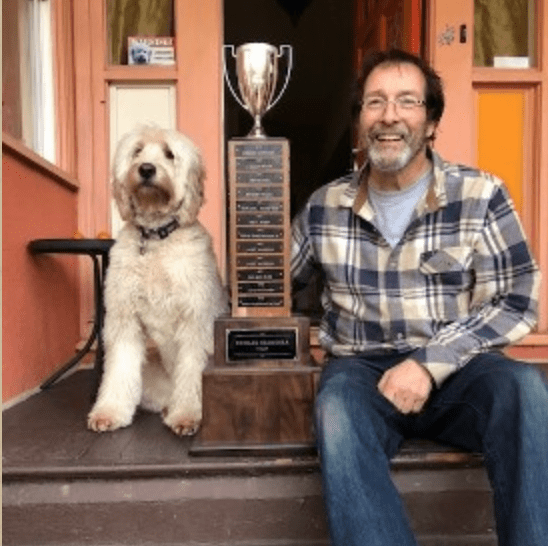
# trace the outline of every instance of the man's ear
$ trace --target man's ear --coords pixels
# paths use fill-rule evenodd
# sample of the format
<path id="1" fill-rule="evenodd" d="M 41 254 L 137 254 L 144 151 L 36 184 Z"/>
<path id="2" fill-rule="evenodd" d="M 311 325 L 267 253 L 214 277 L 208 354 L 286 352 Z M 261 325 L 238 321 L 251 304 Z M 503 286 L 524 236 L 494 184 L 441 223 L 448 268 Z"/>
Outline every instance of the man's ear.
<path id="1" fill-rule="evenodd" d="M 438 124 L 434 122 L 429 122 L 427 127 L 426 130 L 426 135 L 427 139 L 432 141 L 435 139 L 435 135 L 437 128 Z"/>

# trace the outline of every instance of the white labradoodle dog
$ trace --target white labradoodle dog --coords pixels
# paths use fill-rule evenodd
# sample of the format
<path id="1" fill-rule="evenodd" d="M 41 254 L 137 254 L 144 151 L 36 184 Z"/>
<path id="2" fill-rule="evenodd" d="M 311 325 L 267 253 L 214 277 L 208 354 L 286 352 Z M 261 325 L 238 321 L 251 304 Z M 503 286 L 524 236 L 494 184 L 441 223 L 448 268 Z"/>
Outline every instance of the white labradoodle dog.
<path id="1" fill-rule="evenodd" d="M 199 151 L 188 138 L 178 133 L 153 126 L 143 126 L 124 136 L 118 145 L 113 168 L 113 192 L 122 218 L 126 223 L 111 250 L 105 289 L 106 312 L 104 333 L 105 353 L 104 373 L 96 402 L 88 416 L 88 428 L 97 431 L 110 431 L 130 424 L 137 406 L 153 411 L 162 412 L 164 421 L 177 435 L 190 435 L 197 431 L 202 417 L 201 388 L 202 372 L 213 349 L 213 320 L 227 310 L 227 300 L 221 282 L 209 234 L 197 220 L 197 214 L 203 202 L 204 169 Z M 156 347 L 160 358 L 147 358 L 147 340 L 151 340 Z"/>

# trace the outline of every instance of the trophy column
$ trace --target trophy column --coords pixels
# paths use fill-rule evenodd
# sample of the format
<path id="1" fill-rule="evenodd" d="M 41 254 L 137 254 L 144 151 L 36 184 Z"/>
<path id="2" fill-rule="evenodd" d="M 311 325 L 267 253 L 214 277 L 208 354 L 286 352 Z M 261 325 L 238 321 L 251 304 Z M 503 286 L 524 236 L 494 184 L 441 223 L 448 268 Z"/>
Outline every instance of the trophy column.
<path id="1" fill-rule="evenodd" d="M 279 317 L 290 317 L 291 309 L 289 248 L 290 240 L 289 207 L 290 200 L 289 179 L 289 142 L 285 139 L 264 138 L 260 139 L 232 139 L 228 147 L 230 208 L 230 231 L 232 316 Z"/>
<path id="2" fill-rule="evenodd" d="M 215 321 L 214 358 L 203 374 L 203 415 L 202 426 L 189 451 L 196 455 L 210 455 L 249 453 L 304 453 L 314 450 L 312 414 L 319 369 L 311 364 L 309 348 L 309 322 L 306 317 L 291 316 L 290 254 L 290 190 L 289 143 L 287 139 L 265 137 L 259 119 L 278 99 L 271 103 L 277 71 L 276 49 L 267 44 L 246 44 L 238 48 L 237 59 L 239 85 L 244 101 L 237 98 L 227 77 L 227 82 L 235 97 L 254 117 L 255 125 L 249 137 L 232 139 L 228 144 L 229 190 L 229 257 L 232 316 L 221 317 Z"/>

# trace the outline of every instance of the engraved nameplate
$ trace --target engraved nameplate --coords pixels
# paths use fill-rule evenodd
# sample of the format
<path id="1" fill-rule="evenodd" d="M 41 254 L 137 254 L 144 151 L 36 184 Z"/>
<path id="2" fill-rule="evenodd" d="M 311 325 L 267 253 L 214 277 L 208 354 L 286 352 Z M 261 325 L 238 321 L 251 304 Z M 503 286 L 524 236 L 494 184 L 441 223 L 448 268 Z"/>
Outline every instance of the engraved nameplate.
<path id="1" fill-rule="evenodd" d="M 268 268 L 283 267 L 283 257 L 279 256 L 237 256 L 236 261 L 237 267 L 243 267 Z"/>
<path id="2" fill-rule="evenodd" d="M 282 158 L 274 157 L 255 157 L 251 158 L 236 158 L 236 168 L 239 170 L 256 170 L 275 169 L 280 170 L 282 167 Z"/>
<path id="3" fill-rule="evenodd" d="M 236 206 L 236 212 L 283 212 L 283 203 L 280 201 L 237 201 Z"/>
<path id="4" fill-rule="evenodd" d="M 267 242 L 256 241 L 258 242 L 237 242 L 236 248 L 238 253 L 256 253 L 275 254 L 282 253 L 283 249 L 283 243 L 271 241 Z"/>
<path id="5" fill-rule="evenodd" d="M 246 198 L 253 199 L 281 199 L 283 195 L 283 191 L 282 187 L 272 186 L 256 186 L 258 187 L 250 186 L 243 186 L 237 187 L 236 194 L 238 199 Z"/>
<path id="6" fill-rule="evenodd" d="M 283 216 L 280 214 L 237 214 L 237 224 L 241 226 L 278 226 L 283 224 Z"/>
<path id="7" fill-rule="evenodd" d="M 228 339 L 241 341 L 236 346 L 236 352 L 243 351 L 245 361 L 240 362 L 242 366 L 260 366 L 289 367 L 293 368 L 295 364 L 306 365 L 310 364 L 309 342 L 310 336 L 308 319 L 304 317 L 257 317 L 235 318 L 223 316 L 215 320 L 214 327 L 214 366 L 218 368 L 225 368 L 231 359 L 234 365 L 235 346 L 233 342 L 230 349 L 231 355 L 227 354 L 229 349 Z M 274 356 L 274 346 L 284 347 L 281 356 L 288 356 L 292 362 L 282 360 Z M 259 354 L 250 359 L 250 352 L 256 351 L 256 347 L 271 345 L 270 350 L 258 349 Z M 291 347 L 291 351 L 287 351 L 287 347 Z M 269 356 L 263 356 L 266 351 Z M 287 343 L 290 338 L 292 343 Z M 295 340 L 295 347 L 293 341 L 293 336 Z M 273 340 L 270 344 L 268 340 Z"/>
<path id="8" fill-rule="evenodd" d="M 278 280 L 282 280 L 284 277 L 284 269 L 250 269 L 248 270 L 241 270 L 237 272 L 237 277 L 239 281 L 255 281 Z"/>
<path id="9" fill-rule="evenodd" d="M 287 328 L 273 329 L 265 328 L 267 329 L 239 330 L 235 329 L 226 331 L 226 349 L 227 363 L 249 360 L 263 359 L 292 360 L 297 359 L 297 328 Z"/>
<path id="10" fill-rule="evenodd" d="M 257 283 L 239 283 L 238 288 L 240 294 L 254 294 L 261 293 L 268 294 L 279 293 L 283 293 L 284 287 L 283 283 L 255 282 Z"/>
<path id="11" fill-rule="evenodd" d="M 243 296 L 238 298 L 238 305 L 241 307 L 284 307 L 284 298 L 281 296 Z"/>
<path id="12" fill-rule="evenodd" d="M 283 181 L 283 174 L 278 171 L 269 171 L 263 172 L 260 171 L 256 172 L 238 172 L 236 175 L 236 182 L 239 184 L 256 184 L 260 183 L 273 184 L 281 184 Z"/>
<path id="13" fill-rule="evenodd" d="M 235 145 L 235 157 L 242 157 L 271 156 L 277 157 L 282 155 L 282 145 L 274 143 L 244 143 Z"/>
<path id="14" fill-rule="evenodd" d="M 284 234 L 283 229 L 263 228 L 237 228 L 237 237 L 240 239 L 282 239 Z"/>

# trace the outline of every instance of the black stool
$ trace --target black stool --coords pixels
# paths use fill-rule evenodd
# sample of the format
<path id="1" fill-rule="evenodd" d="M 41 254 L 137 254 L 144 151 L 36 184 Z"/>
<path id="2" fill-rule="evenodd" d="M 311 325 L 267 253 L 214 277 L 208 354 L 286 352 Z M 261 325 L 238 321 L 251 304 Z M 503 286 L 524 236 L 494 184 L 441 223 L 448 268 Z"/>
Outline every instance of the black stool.
<path id="1" fill-rule="evenodd" d="M 40 239 L 31 241 L 28 245 L 29 251 L 33 254 L 60 253 L 67 254 L 87 255 L 91 257 L 94 269 L 94 290 L 95 314 L 93 327 L 89 338 L 83 347 L 59 370 L 52 375 L 39 387 L 43 390 L 49 388 L 63 375 L 80 361 L 90 350 L 93 343 L 97 338 L 97 347 L 94 367 L 97 385 L 102 373 L 103 363 L 103 350 L 102 333 L 104 314 L 103 291 L 105 275 L 108 265 L 109 251 L 114 243 L 114 239 Z"/>

